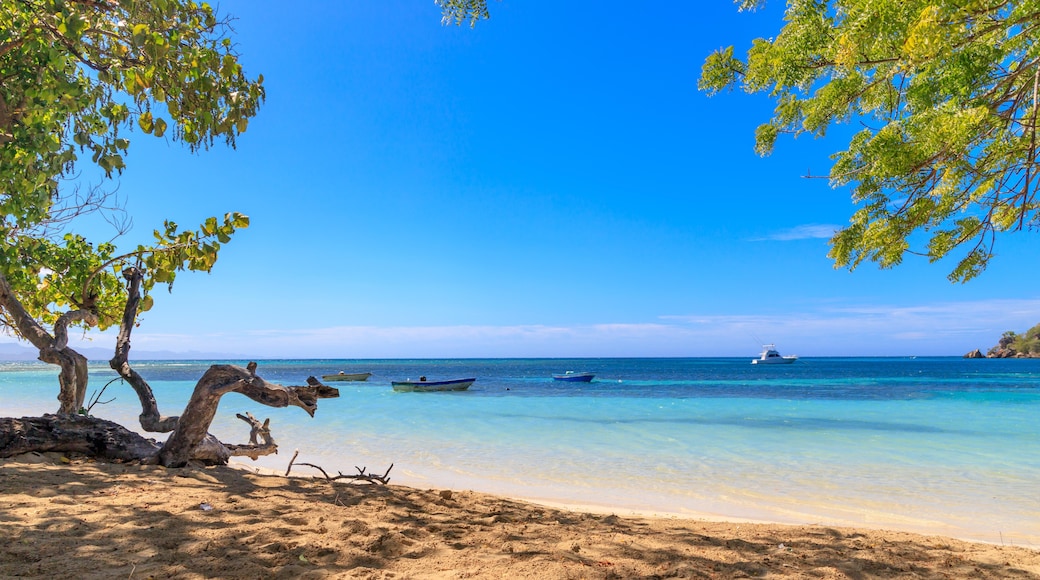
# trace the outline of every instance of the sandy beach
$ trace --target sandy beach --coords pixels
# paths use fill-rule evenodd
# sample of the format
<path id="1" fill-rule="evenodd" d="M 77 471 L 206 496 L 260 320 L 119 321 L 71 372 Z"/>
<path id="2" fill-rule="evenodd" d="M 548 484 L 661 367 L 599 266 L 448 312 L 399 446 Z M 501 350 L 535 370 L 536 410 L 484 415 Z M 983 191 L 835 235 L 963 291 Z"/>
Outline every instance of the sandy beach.
<path id="1" fill-rule="evenodd" d="M 716 522 L 589 513 L 553 508 L 470 491 L 424 489 L 330 481 L 310 477 L 307 468 L 295 467 L 292 478 L 226 467 L 172 470 L 154 466 L 107 464 L 53 454 L 32 454 L 0 461 L 0 540 L 7 547 L 0 552 L 0 577 L 97 578 L 738 578 L 1040 578 L 1040 551 L 1028 548 L 966 542 L 944 537 L 865 529 Z"/>

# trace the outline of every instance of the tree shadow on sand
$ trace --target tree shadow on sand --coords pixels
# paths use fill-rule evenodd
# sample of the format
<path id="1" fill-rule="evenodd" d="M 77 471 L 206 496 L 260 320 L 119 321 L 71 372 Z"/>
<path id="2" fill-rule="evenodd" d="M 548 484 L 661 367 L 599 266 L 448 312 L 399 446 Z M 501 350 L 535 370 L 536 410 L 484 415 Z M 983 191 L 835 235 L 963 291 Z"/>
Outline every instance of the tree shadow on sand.
<path id="1" fill-rule="evenodd" d="M 1036 578 L 1040 565 L 1040 552 L 893 532 L 717 523 L 675 519 L 657 520 L 569 512 L 477 493 L 349 483 L 265 475 L 229 468 L 183 469 L 84 462 L 54 463 L 43 456 L 37 465 L 8 459 L 0 464 L 0 577 L 22 576 L 96 578 L 414 578 L 499 577 L 505 572 L 512 578 L 724 578 L 778 576 L 794 578 Z"/>

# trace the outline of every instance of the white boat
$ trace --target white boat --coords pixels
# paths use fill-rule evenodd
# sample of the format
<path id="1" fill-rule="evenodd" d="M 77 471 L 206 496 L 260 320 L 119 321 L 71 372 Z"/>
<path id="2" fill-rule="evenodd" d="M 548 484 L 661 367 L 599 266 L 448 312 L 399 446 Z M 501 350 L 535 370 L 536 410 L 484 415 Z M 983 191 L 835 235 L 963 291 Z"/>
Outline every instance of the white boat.
<path id="1" fill-rule="evenodd" d="M 342 371 L 336 374 L 322 375 L 323 380 L 327 381 L 365 381 L 373 374 L 369 372 L 359 373 L 346 373 Z"/>
<path id="2" fill-rule="evenodd" d="M 422 392 L 445 391 L 463 391 L 467 389 L 475 382 L 476 378 L 470 378 L 434 381 L 428 381 L 424 376 L 418 380 L 392 381 L 391 384 L 394 391 L 403 392 Z"/>
<path id="3" fill-rule="evenodd" d="M 764 350 L 758 358 L 751 361 L 752 364 L 789 364 L 795 362 L 798 357 L 793 355 L 785 356 L 781 356 L 773 344 L 763 345 Z"/>
<path id="4" fill-rule="evenodd" d="M 596 376 L 591 372 L 584 372 L 566 371 L 565 373 L 559 374 L 552 374 L 553 380 L 573 382 L 589 382 Z"/>

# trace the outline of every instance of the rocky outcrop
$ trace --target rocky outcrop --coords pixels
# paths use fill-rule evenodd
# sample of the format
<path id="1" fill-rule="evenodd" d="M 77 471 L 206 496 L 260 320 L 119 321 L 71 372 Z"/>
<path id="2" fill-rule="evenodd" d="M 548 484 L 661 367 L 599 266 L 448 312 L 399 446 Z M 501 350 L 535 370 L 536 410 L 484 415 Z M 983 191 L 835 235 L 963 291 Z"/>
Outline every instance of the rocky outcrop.
<path id="1" fill-rule="evenodd" d="M 1020 358 L 1019 354 L 1014 349 L 1008 348 L 995 348 L 990 350 L 987 356 L 989 358 Z"/>
<path id="2" fill-rule="evenodd" d="M 1012 348 L 1008 348 L 992 347 L 984 356 L 981 351 L 977 349 L 964 355 L 963 358 L 971 359 L 986 358 L 1040 358 L 1040 353 L 1027 353 L 1019 352 Z"/>
<path id="3" fill-rule="evenodd" d="M 1040 358 L 1040 324 L 1036 324 L 1021 336 L 1012 331 L 1005 331 L 996 345 L 992 347 L 983 355 L 979 349 L 965 354 L 963 358 Z"/>

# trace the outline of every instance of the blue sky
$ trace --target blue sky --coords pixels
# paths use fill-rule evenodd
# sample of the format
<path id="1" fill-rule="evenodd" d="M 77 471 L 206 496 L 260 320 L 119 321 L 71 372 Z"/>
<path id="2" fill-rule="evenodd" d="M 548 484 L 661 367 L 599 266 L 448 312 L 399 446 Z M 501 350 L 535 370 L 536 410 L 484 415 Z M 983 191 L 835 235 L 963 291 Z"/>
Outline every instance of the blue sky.
<path id="1" fill-rule="evenodd" d="M 664 2 L 642 9 L 614 2 L 491 2 L 492 19 L 473 28 L 442 25 L 434 3 L 397 0 L 280 2 L 222 1 L 220 11 L 235 16 L 236 40 L 247 72 L 264 75 L 268 100 L 234 151 L 220 146 L 195 156 L 176 144 L 136 134 L 118 188 L 135 223 L 128 246 L 169 218 L 185 226 L 231 210 L 249 214 L 253 223 L 226 247 L 212 273 L 179 276 L 171 295 L 161 291 L 133 337 L 135 351 L 251 357 L 753 356 L 764 341 L 801 356 L 954 354 L 992 346 L 1004 330 L 1023 331 L 1040 320 L 1035 232 L 1000 239 L 997 260 L 979 280 L 956 286 L 944 278 L 953 265 L 910 257 L 897 269 L 835 270 L 826 256 L 828 235 L 854 212 L 849 193 L 805 175 L 825 175 L 850 129 L 836 126 L 825 139 L 782 138 L 770 158 L 753 152 L 754 127 L 768 119 L 773 105 L 765 96 L 733 92 L 709 98 L 695 88 L 702 61 L 714 49 L 732 44 L 743 53 L 753 39 L 779 31 L 784 3 L 771 1 L 765 11 L 740 13 L 732 2 Z M 111 339 L 91 332 L 89 346 L 109 348 Z"/>

